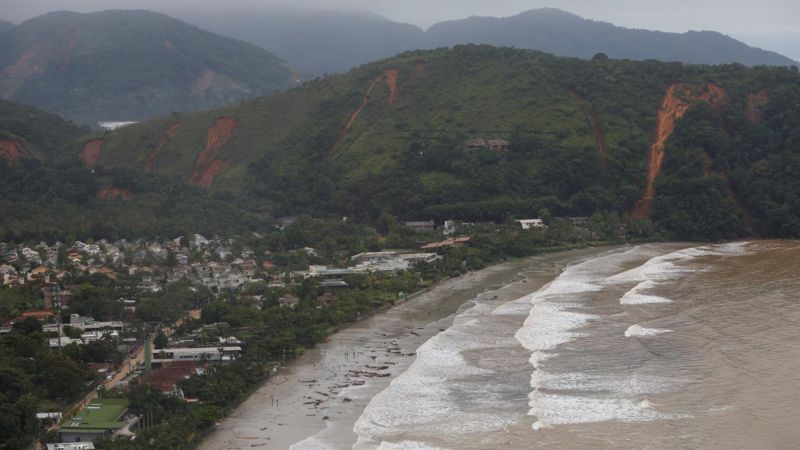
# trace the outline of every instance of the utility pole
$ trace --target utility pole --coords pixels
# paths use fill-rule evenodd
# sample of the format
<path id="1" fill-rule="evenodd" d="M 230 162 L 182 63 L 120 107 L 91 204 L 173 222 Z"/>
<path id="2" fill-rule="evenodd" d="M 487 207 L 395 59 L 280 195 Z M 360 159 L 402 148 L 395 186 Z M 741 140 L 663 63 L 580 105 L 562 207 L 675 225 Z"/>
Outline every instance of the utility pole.
<path id="1" fill-rule="evenodd" d="M 55 299 L 55 303 L 57 310 L 57 329 L 58 349 L 59 353 L 62 353 L 62 322 L 61 315 L 60 292 L 60 286 L 57 282 L 54 289 Z"/>

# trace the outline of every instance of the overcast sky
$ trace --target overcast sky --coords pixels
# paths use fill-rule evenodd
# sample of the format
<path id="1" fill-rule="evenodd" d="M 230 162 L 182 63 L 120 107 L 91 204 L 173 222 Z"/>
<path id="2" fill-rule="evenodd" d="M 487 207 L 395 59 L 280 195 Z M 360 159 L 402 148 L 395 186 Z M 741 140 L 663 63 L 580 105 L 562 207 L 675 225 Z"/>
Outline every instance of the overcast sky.
<path id="1" fill-rule="evenodd" d="M 393 20 L 411 23 L 424 27 L 443 20 L 465 18 L 473 15 L 494 16 L 505 16 L 540 7 L 557 7 L 591 19 L 606 21 L 625 27 L 681 32 L 692 29 L 719 31 L 756 46 L 779 52 L 800 60 L 800 0 L 529 0 L 227 0 L 223 2 L 211 2 L 204 0 L 0 0 L 0 18 L 17 22 L 51 10 L 64 10 L 89 11 L 116 8 L 135 8 L 150 9 L 176 15 L 175 11 L 184 8 L 213 10 L 217 8 L 234 9 L 264 9 L 272 6 L 289 4 L 314 9 L 341 9 L 371 11 Z"/>

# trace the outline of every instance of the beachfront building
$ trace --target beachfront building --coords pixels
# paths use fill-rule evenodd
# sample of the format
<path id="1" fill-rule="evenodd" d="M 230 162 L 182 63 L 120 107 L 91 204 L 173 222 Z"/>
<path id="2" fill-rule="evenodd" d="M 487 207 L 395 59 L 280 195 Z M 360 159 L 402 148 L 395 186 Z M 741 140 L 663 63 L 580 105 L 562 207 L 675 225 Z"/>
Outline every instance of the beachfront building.
<path id="1" fill-rule="evenodd" d="M 96 448 L 92 442 L 74 442 L 72 443 L 53 443 L 47 444 L 47 450 L 93 450 Z"/>
<path id="2" fill-rule="evenodd" d="M 537 218 L 535 219 L 527 219 L 517 220 L 516 222 L 520 224 L 520 225 L 523 230 L 536 229 L 542 229 L 547 228 L 542 219 Z"/>
<path id="3" fill-rule="evenodd" d="M 126 423 L 121 421 L 128 407 L 128 400 L 117 398 L 96 398 L 74 417 L 66 422 L 60 429 L 61 440 L 66 443 L 90 442 L 101 436 L 109 435 L 125 427 Z"/>
<path id="4" fill-rule="evenodd" d="M 180 361 L 200 361 L 205 358 L 206 362 L 219 363 L 227 363 L 237 358 L 243 349 L 239 346 L 221 346 L 219 347 L 176 348 L 171 348 L 154 351 L 152 362 L 154 365 L 158 365 Z"/>

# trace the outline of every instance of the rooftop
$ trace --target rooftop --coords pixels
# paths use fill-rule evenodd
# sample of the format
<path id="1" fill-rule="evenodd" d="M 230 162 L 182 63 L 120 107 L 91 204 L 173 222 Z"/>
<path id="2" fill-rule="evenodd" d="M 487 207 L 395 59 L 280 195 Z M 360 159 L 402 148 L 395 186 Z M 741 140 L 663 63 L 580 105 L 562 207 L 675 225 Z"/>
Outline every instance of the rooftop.
<path id="1" fill-rule="evenodd" d="M 111 430 L 123 427 L 124 423 L 118 421 L 128 407 L 128 400 L 116 398 L 98 398 L 91 401 L 91 403 L 82 410 L 72 419 L 67 421 L 61 428 L 62 432 L 75 431 L 73 432 L 104 430 Z"/>
<path id="2" fill-rule="evenodd" d="M 55 443 L 47 444 L 47 450 L 93 450 L 96 448 L 92 442 L 75 442 L 73 443 Z"/>

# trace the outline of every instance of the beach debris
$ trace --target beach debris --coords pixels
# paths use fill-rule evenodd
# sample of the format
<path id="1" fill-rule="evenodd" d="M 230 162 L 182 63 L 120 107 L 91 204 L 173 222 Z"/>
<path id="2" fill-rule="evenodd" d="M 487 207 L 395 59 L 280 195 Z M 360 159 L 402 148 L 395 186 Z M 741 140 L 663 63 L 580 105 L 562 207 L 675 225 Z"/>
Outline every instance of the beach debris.
<path id="1" fill-rule="evenodd" d="M 345 402 L 352 402 L 352 399 L 347 397 L 344 397 L 343 400 Z"/>

